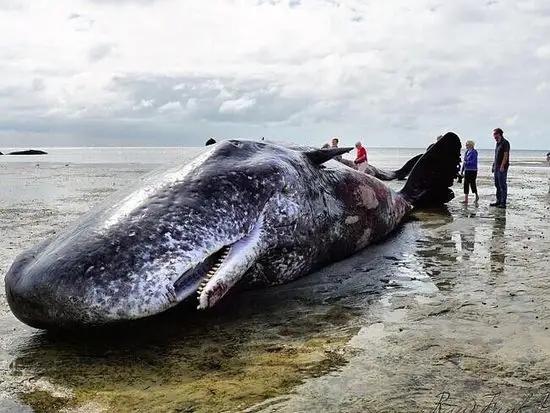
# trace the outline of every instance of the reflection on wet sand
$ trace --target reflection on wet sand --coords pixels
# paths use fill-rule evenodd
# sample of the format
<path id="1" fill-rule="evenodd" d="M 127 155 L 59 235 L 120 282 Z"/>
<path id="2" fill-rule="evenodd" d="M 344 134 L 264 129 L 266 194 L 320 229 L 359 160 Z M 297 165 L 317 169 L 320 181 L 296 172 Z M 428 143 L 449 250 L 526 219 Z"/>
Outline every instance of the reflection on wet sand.
<path id="1" fill-rule="evenodd" d="M 475 227 L 467 226 L 459 232 L 460 242 L 460 250 L 464 259 L 467 260 L 471 259 L 474 252 L 475 244 L 476 243 L 475 236 L 476 232 Z"/>
<path id="2" fill-rule="evenodd" d="M 452 265 L 456 260 L 456 256 L 448 254 L 448 250 L 455 250 L 455 243 L 451 233 L 447 239 L 440 236 L 434 236 L 428 233 L 424 238 L 417 240 L 417 244 L 418 248 L 416 254 L 419 258 L 418 263 L 423 267 L 426 274 L 430 276 L 437 288 L 441 290 L 446 290 L 453 287 L 454 281 L 443 269 L 448 265 Z M 422 222 L 422 226 L 431 230 L 436 230 L 446 225 L 452 224 L 454 220 L 452 215 L 446 207 L 440 209 L 418 212 L 415 214 Z"/>
<path id="3" fill-rule="evenodd" d="M 323 299 L 334 298 L 339 294 L 323 293 L 311 296 L 304 286 L 292 290 L 266 291 L 255 294 L 242 294 L 211 313 L 175 311 L 163 317 L 114 330 L 58 335 L 38 333 L 17 350 L 18 355 L 11 366 L 11 373 L 32 380 L 38 378 L 60 389 L 58 397 L 41 389 L 40 382 L 19 393 L 20 400 L 38 411 L 55 411 L 60 407 L 80 406 L 91 400 L 104 407 L 115 406 L 117 411 L 152 410 L 161 406 L 168 411 L 200 411 L 233 410 L 277 394 L 300 382 L 304 377 L 324 374 L 345 362 L 340 349 L 356 331 L 351 322 L 358 314 L 357 309 L 343 307 L 338 303 L 328 306 L 323 305 Z M 63 395 L 63 388 L 69 392 Z"/>
<path id="4" fill-rule="evenodd" d="M 490 257 L 490 268 L 491 274 L 496 275 L 504 271 L 506 255 L 506 250 L 507 248 L 505 236 L 504 237 L 506 226 L 506 211 L 498 210 L 495 215 L 491 228 L 491 234 L 489 243 Z"/>
<path id="5" fill-rule="evenodd" d="M 398 233 L 391 243 L 375 246 L 372 252 L 366 251 L 356 259 L 338 263 L 291 284 L 261 290 L 243 291 L 210 312 L 183 311 L 179 309 L 161 317 L 112 330 L 81 332 L 77 335 L 37 333 L 16 350 L 17 355 L 11 367 L 12 376 L 41 379 L 61 390 L 57 398 L 51 392 L 42 390 L 40 382 L 35 382 L 19 393 L 20 401 L 44 412 L 49 408 L 80 406 L 92 401 L 102 406 L 117 406 L 117 411 L 132 411 L 137 407 L 145 410 L 162 407 L 167 411 L 178 410 L 203 411 L 238 410 L 256 402 L 286 392 L 305 378 L 325 374 L 345 363 L 346 345 L 359 329 L 362 317 L 370 302 L 383 292 L 395 267 L 395 250 L 403 246 Z"/>

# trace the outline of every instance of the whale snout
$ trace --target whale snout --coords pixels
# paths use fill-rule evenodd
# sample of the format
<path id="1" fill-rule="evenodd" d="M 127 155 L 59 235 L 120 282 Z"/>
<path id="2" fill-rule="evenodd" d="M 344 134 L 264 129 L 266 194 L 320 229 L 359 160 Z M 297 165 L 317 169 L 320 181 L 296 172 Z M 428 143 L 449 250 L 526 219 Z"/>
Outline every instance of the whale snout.
<path id="1" fill-rule="evenodd" d="M 40 328 L 44 328 L 48 327 L 48 307 L 42 299 L 36 297 L 36 291 L 17 282 L 19 278 L 16 273 L 9 272 L 5 278 L 6 297 L 12 313 L 20 320 L 33 327 Z"/>
<path id="2" fill-rule="evenodd" d="M 5 283 L 6 297 L 12 313 L 20 320 L 33 327 L 40 328 L 47 328 L 51 327 L 54 319 L 54 312 L 62 314 L 66 312 L 66 310 L 59 312 L 60 306 L 54 299 L 47 284 L 31 277 L 28 277 L 25 269 L 19 268 L 16 261 L 5 277 Z M 54 324 L 59 324 L 58 318 Z"/>
<path id="3" fill-rule="evenodd" d="M 17 259 L 5 276 L 6 297 L 12 312 L 21 321 L 35 328 L 48 329 L 62 329 L 76 327 L 103 325 L 113 321 L 129 320 L 149 316 L 170 306 L 170 294 L 161 294 L 151 289 L 138 291 L 132 288 L 134 284 L 127 282 L 113 284 L 111 274 L 103 274 L 103 278 L 86 274 L 86 268 L 79 266 L 64 267 L 61 260 L 59 265 L 47 259 L 26 260 L 26 256 Z"/>
<path id="4" fill-rule="evenodd" d="M 38 265 L 23 266 L 17 260 L 5 276 L 5 287 L 7 300 L 11 310 L 18 319 L 33 327 L 40 328 L 59 328 L 68 327 L 74 324 L 84 324 L 89 317 L 85 310 L 83 300 L 79 299 L 76 291 L 70 291 L 56 283 L 54 277 L 49 276 L 49 273 Z"/>

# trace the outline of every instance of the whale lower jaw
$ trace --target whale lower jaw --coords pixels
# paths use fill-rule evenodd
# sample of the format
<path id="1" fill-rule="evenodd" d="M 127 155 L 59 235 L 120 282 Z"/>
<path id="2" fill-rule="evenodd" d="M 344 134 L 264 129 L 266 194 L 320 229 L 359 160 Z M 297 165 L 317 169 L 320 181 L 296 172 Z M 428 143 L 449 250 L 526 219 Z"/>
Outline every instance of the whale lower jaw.
<path id="1" fill-rule="evenodd" d="M 174 282 L 173 286 L 176 302 L 188 301 L 195 293 L 198 301 L 198 309 L 204 309 L 212 307 L 239 281 L 259 257 L 263 249 L 263 214 L 258 220 L 250 233 L 234 242 L 223 246 L 205 258 L 202 262 L 185 272 Z"/>
<path id="2" fill-rule="evenodd" d="M 240 280 L 259 258 L 265 249 L 263 226 L 263 213 L 259 218 L 251 232 L 241 239 L 230 246 L 222 249 L 219 261 L 216 264 L 209 272 L 197 290 L 199 304 L 197 309 L 206 309 L 212 307 Z"/>

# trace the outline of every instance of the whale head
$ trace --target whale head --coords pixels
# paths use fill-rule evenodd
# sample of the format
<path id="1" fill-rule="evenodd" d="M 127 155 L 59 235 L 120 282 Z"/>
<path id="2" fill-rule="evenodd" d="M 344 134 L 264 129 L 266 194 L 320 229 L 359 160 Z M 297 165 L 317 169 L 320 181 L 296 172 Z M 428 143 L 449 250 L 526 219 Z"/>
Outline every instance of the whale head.
<path id="1" fill-rule="evenodd" d="M 5 277 L 7 299 L 12 311 L 21 321 L 38 328 L 64 328 L 99 325 L 142 318 L 160 313 L 186 300 L 194 300 L 197 307 L 202 309 L 212 307 L 239 281 L 262 255 L 277 246 L 277 233 L 296 230 L 296 222 L 307 220 L 308 211 L 303 209 L 304 198 L 303 187 L 322 162 L 345 151 L 331 153 L 305 152 L 263 142 L 241 141 L 225 141 L 210 147 L 189 164 L 153 174 L 142 181 L 138 187 L 115 194 L 54 238 L 44 241 L 18 256 Z"/>

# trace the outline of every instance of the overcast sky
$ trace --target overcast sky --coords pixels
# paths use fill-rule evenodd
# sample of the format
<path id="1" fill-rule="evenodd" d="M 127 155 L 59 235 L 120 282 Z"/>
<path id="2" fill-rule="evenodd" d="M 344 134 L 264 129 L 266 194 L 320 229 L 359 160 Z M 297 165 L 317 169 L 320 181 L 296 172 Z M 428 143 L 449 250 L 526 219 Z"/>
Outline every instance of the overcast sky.
<path id="1" fill-rule="evenodd" d="M 265 137 L 318 144 L 337 134 L 348 144 L 360 138 L 369 146 L 426 146 L 438 134 L 450 130 L 478 142 L 478 147 L 493 147 L 491 129 L 502 127 L 515 148 L 550 149 L 550 1 L 544 0 L 341 0 L 0 0 L 0 146 L 182 146 L 203 144 L 208 136 L 247 138 Z"/>

